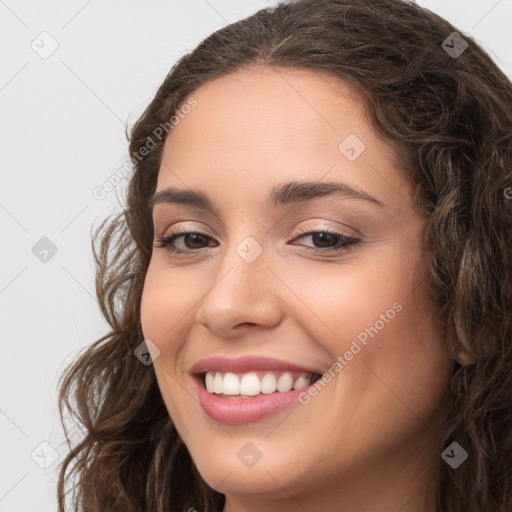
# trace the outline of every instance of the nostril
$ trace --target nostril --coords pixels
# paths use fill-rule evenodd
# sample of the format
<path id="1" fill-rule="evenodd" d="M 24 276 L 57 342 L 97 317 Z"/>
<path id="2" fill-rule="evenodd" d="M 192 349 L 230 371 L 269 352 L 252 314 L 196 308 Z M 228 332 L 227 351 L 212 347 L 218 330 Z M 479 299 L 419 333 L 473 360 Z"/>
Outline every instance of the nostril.
<path id="1" fill-rule="evenodd" d="M 252 326 L 257 324 L 250 322 L 243 322 L 245 323 L 241 323 L 236 326 L 238 328 L 244 327 L 247 326 Z"/>

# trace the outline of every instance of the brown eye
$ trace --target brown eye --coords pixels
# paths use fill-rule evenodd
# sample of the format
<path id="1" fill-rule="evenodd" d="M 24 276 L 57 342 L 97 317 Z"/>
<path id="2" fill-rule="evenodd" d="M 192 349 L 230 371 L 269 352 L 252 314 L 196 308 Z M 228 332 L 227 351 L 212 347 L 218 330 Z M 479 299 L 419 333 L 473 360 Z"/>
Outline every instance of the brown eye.
<path id="1" fill-rule="evenodd" d="M 340 233 L 329 231 L 325 229 L 318 231 L 310 231 L 302 234 L 294 240 L 310 237 L 314 245 L 318 245 L 320 247 L 307 247 L 307 249 L 317 252 L 323 252 L 340 250 L 339 251 L 347 250 L 356 246 L 362 241 L 353 237 L 349 237 Z"/>
<path id="2" fill-rule="evenodd" d="M 172 253 L 183 253 L 194 252 L 208 246 L 208 241 L 213 239 L 205 234 L 197 232 L 177 232 L 156 241 L 160 244 L 155 247 L 164 248 Z M 178 248 L 172 245 L 177 239 L 181 239 L 185 247 Z"/>

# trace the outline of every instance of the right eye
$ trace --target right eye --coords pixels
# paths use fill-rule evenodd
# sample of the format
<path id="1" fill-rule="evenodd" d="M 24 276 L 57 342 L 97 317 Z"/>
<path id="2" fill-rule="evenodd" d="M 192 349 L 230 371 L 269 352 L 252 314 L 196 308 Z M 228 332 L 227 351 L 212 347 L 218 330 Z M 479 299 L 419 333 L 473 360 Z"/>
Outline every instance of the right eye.
<path id="1" fill-rule="evenodd" d="M 210 236 L 199 232 L 175 231 L 168 235 L 156 240 L 160 244 L 154 247 L 164 248 L 168 251 L 175 254 L 185 254 L 197 251 L 204 248 L 200 246 L 207 240 L 214 240 Z M 172 245 L 177 240 L 181 238 L 186 247 L 178 248 Z"/>

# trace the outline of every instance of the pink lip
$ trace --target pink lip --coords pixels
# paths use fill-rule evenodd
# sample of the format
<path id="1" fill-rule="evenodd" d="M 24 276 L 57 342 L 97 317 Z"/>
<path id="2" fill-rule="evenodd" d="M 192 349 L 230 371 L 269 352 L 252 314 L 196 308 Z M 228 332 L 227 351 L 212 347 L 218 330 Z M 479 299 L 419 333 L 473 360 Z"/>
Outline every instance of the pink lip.
<path id="1" fill-rule="evenodd" d="M 230 358 L 218 356 L 201 360 L 193 366 L 190 372 L 196 374 L 211 371 L 242 373 L 254 370 L 275 370 L 292 371 L 323 374 L 323 370 L 313 369 L 276 359 L 257 356 L 245 356 L 237 358 Z"/>
<path id="2" fill-rule="evenodd" d="M 314 386 L 314 383 L 301 389 L 282 393 L 276 393 L 265 395 L 259 395 L 253 398 L 240 399 L 234 398 L 226 398 L 210 393 L 204 388 L 201 376 L 195 376 L 194 380 L 196 384 L 199 401 L 205 412 L 214 420 L 221 423 L 230 424 L 242 424 L 257 421 L 280 411 L 294 404 L 299 404 L 299 395 L 302 393 L 307 393 L 310 387 Z"/>

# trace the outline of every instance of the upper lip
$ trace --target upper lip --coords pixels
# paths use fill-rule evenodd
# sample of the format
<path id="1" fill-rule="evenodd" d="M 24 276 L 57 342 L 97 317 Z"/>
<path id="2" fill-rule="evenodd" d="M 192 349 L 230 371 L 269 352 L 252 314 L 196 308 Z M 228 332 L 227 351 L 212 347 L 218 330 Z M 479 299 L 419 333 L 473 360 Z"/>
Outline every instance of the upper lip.
<path id="1" fill-rule="evenodd" d="M 317 370 L 286 361 L 260 356 L 244 356 L 236 358 L 232 358 L 221 356 L 216 356 L 201 360 L 192 367 L 191 373 L 202 373 L 212 371 L 242 373 L 254 370 L 284 370 L 308 373 L 316 373 L 321 374 L 322 372 Z"/>

